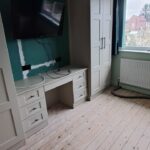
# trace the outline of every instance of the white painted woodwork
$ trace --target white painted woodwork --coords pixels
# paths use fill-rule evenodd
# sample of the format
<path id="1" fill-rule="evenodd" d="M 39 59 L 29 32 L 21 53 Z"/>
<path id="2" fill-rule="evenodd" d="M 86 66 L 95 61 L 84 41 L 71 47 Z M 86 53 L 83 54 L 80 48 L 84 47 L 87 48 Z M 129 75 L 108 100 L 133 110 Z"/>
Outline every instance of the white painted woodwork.
<path id="1" fill-rule="evenodd" d="M 59 97 L 60 97 L 60 100 L 69 106 L 74 107 L 76 104 L 77 106 L 76 102 L 81 100 L 82 101 L 86 101 L 87 95 L 86 73 L 86 69 L 82 69 L 71 67 L 70 69 L 71 73 L 68 75 L 57 79 L 53 79 L 51 78 L 46 75 L 45 78 L 45 82 L 44 86 L 45 92 L 47 92 L 56 88 L 63 86 L 63 87 L 59 89 L 60 94 L 61 93 Z M 78 94 L 81 89 L 84 89 L 84 92 L 80 93 L 80 95 Z M 64 91 L 64 94 L 62 94 L 63 92 L 61 91 Z M 51 75 L 52 77 L 52 74 Z M 72 84 L 69 84 L 70 83 Z"/>
<path id="2" fill-rule="evenodd" d="M 29 105 L 27 105 L 27 106 L 20 109 L 21 119 L 23 120 L 41 111 L 42 109 L 46 109 L 46 107 L 45 103 L 43 103 L 44 96 L 42 99 L 38 100 L 35 102 Z"/>
<path id="3" fill-rule="evenodd" d="M 92 86 L 91 91 L 92 95 L 93 95 L 100 91 L 104 89 L 109 85 L 110 81 L 111 61 L 111 51 L 112 31 L 112 15 L 113 1 L 111 0 L 91 0 L 91 59 L 92 63 L 91 67 L 92 69 L 91 76 L 91 82 Z M 94 8 L 97 8 L 95 11 Z"/>
<path id="4" fill-rule="evenodd" d="M 18 101 L 18 105 L 21 107 L 29 104 L 35 102 L 39 99 L 44 97 L 45 95 L 43 87 L 37 89 L 35 89 L 28 92 L 26 92 L 23 94 L 19 95 L 17 99 Z"/>
<path id="5" fill-rule="evenodd" d="M 42 75 L 45 80 L 41 86 L 41 82 L 39 85 L 37 83 L 35 86 L 31 86 L 31 87 L 27 85 L 28 81 L 28 79 L 26 79 L 26 82 L 23 81 L 25 80 L 16 81 L 16 85 L 22 85 L 22 87 L 25 85 L 25 88 L 18 88 L 17 87 L 18 99 L 18 103 L 21 109 L 23 109 L 21 114 L 23 114 L 20 116 L 24 116 L 23 113 L 24 111 L 28 111 L 32 106 L 31 104 L 40 100 L 43 101 L 41 100 L 45 101 L 45 92 L 46 94 L 46 99 L 48 106 L 48 107 L 58 101 L 58 99 L 59 99 L 66 104 L 68 104 L 68 106 L 72 107 L 76 106 L 78 102 L 76 101 L 86 101 L 87 95 L 87 85 L 86 81 L 87 81 L 86 73 L 86 69 L 81 69 L 77 67 L 69 67 L 71 73 L 65 76 L 60 77 L 55 79 L 56 78 L 51 78 L 51 76 L 57 76 L 57 74 L 50 73 Z M 68 69 L 68 67 L 65 67 L 61 69 L 62 72 L 66 72 Z M 29 79 L 32 82 L 31 80 L 35 80 L 33 76 L 31 79 Z M 54 90 L 54 89 L 58 88 L 58 91 Z M 27 112 L 26 112 L 27 114 L 29 113 Z"/>
<path id="6" fill-rule="evenodd" d="M 25 92 L 22 94 L 18 95 L 18 102 L 22 124 L 25 136 L 27 137 L 33 135 L 33 134 L 38 131 L 35 129 L 39 128 L 37 129 L 39 130 L 45 127 L 48 123 L 47 119 L 48 117 L 46 104 L 44 88 L 42 87 L 38 87 L 40 88 L 36 88 L 33 90 Z M 24 79 L 22 82 L 19 82 L 20 84 L 24 83 Z M 31 78 L 34 80 L 34 77 Z M 45 125 L 45 126 L 43 125 L 44 123 Z M 31 80 L 30 78 L 29 80 Z M 26 83 L 25 84 L 26 86 Z"/>
<path id="7" fill-rule="evenodd" d="M 74 81 L 82 80 L 86 79 L 86 73 L 87 72 L 83 71 L 77 74 L 73 77 Z"/>
<path id="8" fill-rule="evenodd" d="M 11 68 L 8 51 L 7 48 L 5 36 L 3 27 L 2 22 L 1 15 L 0 18 L 0 150 L 3 150 L 10 149 L 20 142 L 22 142 L 24 139 L 23 128 L 22 130 L 21 120 L 19 116 L 19 111 L 17 103 L 16 93 L 15 86 L 13 80 Z"/>
<path id="9" fill-rule="evenodd" d="M 75 91 L 74 99 L 75 97 L 75 102 L 81 99 L 82 99 L 87 96 L 87 92 L 85 88 L 81 89 L 76 92 Z"/>
<path id="10" fill-rule="evenodd" d="M 18 102 L 22 124 L 25 136 L 28 137 L 32 135 L 36 132 L 45 127 L 48 123 L 48 119 L 47 108 L 50 107 L 52 103 L 53 104 L 59 100 L 63 103 L 71 107 L 74 107 L 85 101 L 87 97 L 87 93 L 86 74 L 86 69 L 73 68 L 71 67 L 70 69 L 71 73 L 65 76 L 63 76 L 59 78 L 51 78 L 51 76 L 58 75 L 52 73 L 44 74 L 42 75 L 44 79 L 44 81 L 42 85 L 41 84 L 41 80 L 39 77 L 39 84 L 36 76 L 28 79 L 17 81 L 16 80 L 16 85 L 22 85 L 20 86 L 25 88 L 18 88 L 18 86 L 17 86 L 18 98 Z M 34 81 L 36 78 L 36 82 L 35 86 L 34 86 L 29 87 L 27 83 L 31 84 L 33 79 Z M 62 68 L 62 72 L 64 69 L 65 73 L 68 69 Z M 47 107 L 46 106 L 46 100 L 47 102 Z M 45 96 L 46 93 L 46 98 Z"/>
<path id="11" fill-rule="evenodd" d="M 88 68 L 88 97 L 91 98 L 91 97 L 105 89 L 110 83 L 111 69 L 111 54 L 112 32 L 113 4 L 113 0 L 82 0 L 82 4 L 80 0 L 68 0 L 69 23 L 70 45 L 70 60 L 72 65 L 83 66 Z"/>
<path id="12" fill-rule="evenodd" d="M 42 112 L 38 113 L 37 113 L 29 118 L 23 121 L 22 123 L 24 131 L 25 132 L 26 132 L 34 128 L 44 121 L 47 120 L 47 111 L 43 110 Z"/>
<path id="13" fill-rule="evenodd" d="M 86 80 L 84 78 L 83 80 L 79 80 L 75 82 L 74 83 L 73 85 L 74 87 L 73 86 L 74 90 L 79 90 L 83 88 L 86 88 Z"/>

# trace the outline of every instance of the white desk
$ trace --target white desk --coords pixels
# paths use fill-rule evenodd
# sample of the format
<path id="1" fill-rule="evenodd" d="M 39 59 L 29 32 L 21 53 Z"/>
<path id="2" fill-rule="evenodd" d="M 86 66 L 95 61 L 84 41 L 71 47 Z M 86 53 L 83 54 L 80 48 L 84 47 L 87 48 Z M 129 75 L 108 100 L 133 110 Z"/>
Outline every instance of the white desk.
<path id="1" fill-rule="evenodd" d="M 43 74 L 42 73 L 42 78 L 38 76 L 29 78 L 29 79 L 18 81 L 15 82 L 17 91 L 18 99 L 18 103 L 20 110 L 20 114 L 22 121 L 23 128 L 26 136 L 29 136 L 33 134 L 40 129 L 44 127 L 47 123 L 48 116 L 47 113 L 46 104 L 45 93 L 54 89 L 59 88 L 60 88 L 59 93 L 60 99 L 61 97 L 61 102 L 73 108 L 74 107 L 78 105 L 82 102 L 86 101 L 87 97 L 87 92 L 86 73 L 86 69 L 74 68 L 70 67 L 70 74 L 69 74 L 65 76 L 60 74 L 66 74 L 69 67 L 65 68 L 67 67 L 64 68 L 60 70 L 62 71 L 58 75 L 53 73 Z M 55 79 L 53 79 L 57 76 L 61 76 L 59 78 Z M 17 87 L 19 86 L 20 88 Z M 47 101 L 49 100 L 48 98 Z"/>

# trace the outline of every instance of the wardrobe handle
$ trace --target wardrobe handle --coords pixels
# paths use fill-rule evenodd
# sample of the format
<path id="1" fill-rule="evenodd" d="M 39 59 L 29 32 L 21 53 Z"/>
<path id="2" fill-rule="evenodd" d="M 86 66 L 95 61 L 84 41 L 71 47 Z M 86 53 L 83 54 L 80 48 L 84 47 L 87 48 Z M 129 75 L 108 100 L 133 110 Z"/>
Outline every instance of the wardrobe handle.
<path id="1" fill-rule="evenodd" d="M 106 47 L 106 38 L 104 36 L 103 40 L 104 38 L 104 50 Z"/>
<path id="2" fill-rule="evenodd" d="M 103 36 L 101 39 L 101 48 L 99 49 L 103 49 Z"/>

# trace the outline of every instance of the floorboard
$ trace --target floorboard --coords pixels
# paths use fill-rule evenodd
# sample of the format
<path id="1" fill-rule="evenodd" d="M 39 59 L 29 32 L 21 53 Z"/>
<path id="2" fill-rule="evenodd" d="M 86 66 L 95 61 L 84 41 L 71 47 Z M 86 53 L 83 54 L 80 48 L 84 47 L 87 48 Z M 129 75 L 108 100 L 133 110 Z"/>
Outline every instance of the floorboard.
<path id="1" fill-rule="evenodd" d="M 49 122 L 48 126 L 35 134 L 26 140 L 26 145 L 19 150 L 150 150 L 150 100 L 138 99 L 121 99 L 117 97 L 112 96 L 109 89 L 99 96 L 90 102 L 86 102 L 82 104 L 74 109 L 70 109 L 65 106 L 61 104 L 56 105 L 52 107 L 48 110 L 49 116 Z M 126 94 L 127 94 L 127 91 L 121 91 Z"/>

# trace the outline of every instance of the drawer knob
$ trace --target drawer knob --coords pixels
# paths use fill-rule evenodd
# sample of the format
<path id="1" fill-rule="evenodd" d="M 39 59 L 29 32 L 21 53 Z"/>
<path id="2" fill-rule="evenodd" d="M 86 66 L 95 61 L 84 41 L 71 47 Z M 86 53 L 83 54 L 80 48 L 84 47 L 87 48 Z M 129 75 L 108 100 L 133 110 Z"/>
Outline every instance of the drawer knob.
<path id="1" fill-rule="evenodd" d="M 34 108 L 29 111 L 30 113 L 36 110 L 38 108 Z"/>
<path id="2" fill-rule="evenodd" d="M 28 99 L 28 100 L 34 98 L 36 96 L 31 95 Z"/>
<path id="3" fill-rule="evenodd" d="M 39 119 L 35 119 L 32 123 L 33 124 L 39 121 Z"/>
<path id="4" fill-rule="evenodd" d="M 79 88 L 82 88 L 84 86 L 80 85 Z"/>
<path id="5" fill-rule="evenodd" d="M 81 76 L 78 77 L 79 79 L 83 77 Z"/>
<path id="6" fill-rule="evenodd" d="M 79 96 L 82 97 L 84 95 L 82 94 Z"/>

